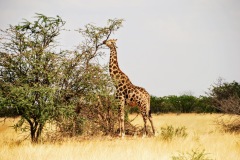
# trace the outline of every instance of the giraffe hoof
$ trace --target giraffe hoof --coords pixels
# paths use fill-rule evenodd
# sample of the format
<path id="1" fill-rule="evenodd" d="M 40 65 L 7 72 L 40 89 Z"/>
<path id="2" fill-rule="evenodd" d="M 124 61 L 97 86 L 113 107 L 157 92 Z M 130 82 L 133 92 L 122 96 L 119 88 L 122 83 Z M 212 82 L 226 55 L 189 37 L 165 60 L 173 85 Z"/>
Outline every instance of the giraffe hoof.
<path id="1" fill-rule="evenodd" d="M 121 134 L 118 135 L 118 136 L 123 139 L 125 136 L 125 134 L 123 133 Z"/>
<path id="2" fill-rule="evenodd" d="M 159 134 L 159 132 L 154 132 L 153 135 L 155 137 L 157 137 Z"/>

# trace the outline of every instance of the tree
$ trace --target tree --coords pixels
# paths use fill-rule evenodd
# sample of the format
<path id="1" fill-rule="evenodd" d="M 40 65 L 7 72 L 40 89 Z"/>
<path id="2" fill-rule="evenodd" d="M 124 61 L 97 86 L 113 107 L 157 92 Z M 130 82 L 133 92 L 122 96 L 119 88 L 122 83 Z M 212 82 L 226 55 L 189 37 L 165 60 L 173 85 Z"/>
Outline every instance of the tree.
<path id="1" fill-rule="evenodd" d="M 33 22 L 30 22 L 26 20 L 20 24 L 15 26 L 10 25 L 10 28 L 3 32 L 1 51 L 1 59 L 0 63 L 1 69 L 1 76 L 0 80 L 1 96 L 2 102 L 1 107 L 8 107 L 15 108 L 21 116 L 21 118 L 15 126 L 15 129 L 20 128 L 23 130 L 30 130 L 30 133 L 32 142 L 38 142 L 38 140 L 41 135 L 43 128 L 47 121 L 56 114 L 57 114 L 54 102 L 57 89 L 55 85 L 59 79 L 59 72 L 60 66 L 58 62 L 60 53 L 56 54 L 52 50 L 55 44 L 55 39 L 60 33 L 65 23 L 58 15 L 56 18 L 51 17 L 47 17 L 41 14 L 36 15 L 37 20 Z M 27 120 L 28 126 L 24 126 L 25 121 Z"/>
<path id="2" fill-rule="evenodd" d="M 187 113 L 194 112 L 194 111 L 196 104 L 197 100 L 196 97 L 195 97 L 191 95 L 181 95 L 180 97 L 179 95 L 179 100 L 180 104 L 179 102 L 179 107 L 182 113 Z"/>
<path id="3" fill-rule="evenodd" d="M 122 25 L 123 19 L 109 19 L 106 27 L 101 27 L 90 24 L 85 25 L 85 27 L 77 30 L 82 36 L 84 40 L 80 44 L 74 52 L 67 52 L 65 63 L 62 64 L 64 78 L 61 85 L 62 100 L 58 103 L 75 107 L 76 113 L 75 115 L 69 117 L 61 116 L 56 117 L 56 121 L 62 132 L 72 136 L 84 130 L 81 128 L 86 128 L 85 131 L 88 134 L 93 134 L 97 132 L 102 132 L 105 134 L 109 134 L 110 132 L 114 132 L 113 127 L 117 119 L 117 114 L 115 102 L 113 97 L 114 87 L 108 73 L 108 66 L 101 66 L 98 62 L 93 60 L 105 54 L 101 50 L 103 47 L 103 41 L 109 38 L 111 34 L 118 30 Z M 82 120 L 84 120 L 84 125 L 83 127 Z"/>
<path id="4" fill-rule="evenodd" d="M 31 138 L 32 142 L 37 143 L 42 133 L 44 127 L 47 122 L 57 122 L 58 126 L 66 129 L 66 126 L 61 125 L 64 119 L 73 120 L 75 125 L 79 117 L 76 111 L 76 107 L 83 103 L 83 102 L 89 106 L 94 106 L 97 101 L 96 96 L 107 92 L 111 92 L 111 84 L 107 75 L 106 69 L 97 64 L 92 61 L 103 53 L 98 51 L 102 48 L 102 41 L 109 38 L 112 33 L 120 28 L 123 20 L 109 20 L 108 27 L 99 27 L 89 24 L 85 26 L 85 29 L 78 29 L 83 36 L 84 40 L 75 51 L 54 51 L 56 44 L 56 38 L 63 29 L 65 22 L 59 16 L 55 17 L 49 17 L 37 13 L 35 22 L 31 22 L 26 20 L 18 25 L 14 26 L 10 25 L 10 28 L 5 31 L 1 30 L 2 34 L 1 40 L 0 81 L 0 109 L 7 108 L 14 108 L 21 117 L 21 118 L 14 127 L 23 131 L 30 131 Z M 76 132 L 76 126 L 72 129 Z M 84 118 L 81 116 L 80 121 Z"/>
<path id="5" fill-rule="evenodd" d="M 218 83 L 212 86 L 212 89 L 211 89 L 209 94 L 212 100 L 213 106 L 217 109 L 225 113 L 231 114 L 235 116 L 233 117 L 231 117 L 227 123 L 226 120 L 219 119 L 215 121 L 222 126 L 225 131 L 235 132 L 239 132 L 240 130 L 240 116 L 239 118 L 240 112 L 240 85 L 238 82 L 234 81 L 230 83 L 224 82 L 223 84 L 222 79 L 219 79 Z"/>
<path id="6" fill-rule="evenodd" d="M 211 97 L 205 96 L 200 96 L 200 97 L 196 99 L 195 105 L 194 112 L 201 113 L 215 113 L 220 111 L 218 110 L 215 108 L 214 108 Z"/>
<path id="7" fill-rule="evenodd" d="M 152 113 L 164 113 L 171 112 L 171 107 L 166 105 L 166 101 L 165 97 L 161 97 L 151 96 L 151 104 L 150 102 L 151 106 L 151 109 Z"/>
<path id="8" fill-rule="evenodd" d="M 220 79 L 217 84 L 213 85 L 211 90 L 209 94 L 212 99 L 213 103 L 214 103 L 214 107 L 226 113 L 240 115 L 240 85 L 238 82 L 234 81 L 230 83 L 225 82 L 223 83 L 221 79 Z"/>

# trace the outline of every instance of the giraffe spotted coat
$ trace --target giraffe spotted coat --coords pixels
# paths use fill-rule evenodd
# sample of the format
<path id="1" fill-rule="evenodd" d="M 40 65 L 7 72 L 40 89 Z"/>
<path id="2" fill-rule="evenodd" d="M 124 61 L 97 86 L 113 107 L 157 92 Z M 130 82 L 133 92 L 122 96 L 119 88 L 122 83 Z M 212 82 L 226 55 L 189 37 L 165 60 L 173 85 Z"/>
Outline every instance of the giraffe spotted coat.
<path id="1" fill-rule="evenodd" d="M 126 74 L 122 72 L 120 68 L 119 67 L 117 59 L 116 40 L 108 40 L 103 42 L 103 44 L 104 44 L 110 48 L 110 54 L 109 69 L 110 75 L 113 81 L 116 88 L 116 99 L 118 100 L 119 106 L 119 120 L 120 136 L 124 136 L 125 135 L 124 122 L 124 107 L 125 105 L 134 106 L 138 106 L 142 115 L 144 123 L 144 133 L 142 134 L 146 135 L 147 133 L 146 126 L 146 122 L 148 118 L 150 122 L 152 127 L 153 132 L 155 135 L 155 131 L 152 120 L 150 108 L 150 96 L 148 92 L 143 88 L 138 86 L 133 85 L 132 83 Z"/>

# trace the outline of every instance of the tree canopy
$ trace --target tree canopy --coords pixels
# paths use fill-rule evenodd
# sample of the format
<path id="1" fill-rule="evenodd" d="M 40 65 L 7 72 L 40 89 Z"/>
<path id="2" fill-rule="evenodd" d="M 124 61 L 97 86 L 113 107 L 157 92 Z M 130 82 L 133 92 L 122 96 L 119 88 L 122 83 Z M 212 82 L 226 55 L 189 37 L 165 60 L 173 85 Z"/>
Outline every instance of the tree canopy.
<path id="1" fill-rule="evenodd" d="M 14 109 L 21 118 L 15 125 L 15 129 L 20 129 L 23 131 L 30 131 L 31 138 L 32 142 L 38 142 L 46 123 L 50 123 L 55 122 L 63 130 L 62 124 L 63 120 L 74 120 L 74 124 L 78 121 L 82 122 L 84 118 L 89 116 L 76 116 L 82 112 L 76 112 L 76 109 L 83 108 L 84 104 L 90 106 L 99 103 L 98 95 L 110 95 L 113 89 L 105 67 L 103 67 L 93 60 L 101 55 L 100 50 L 102 46 L 102 41 L 109 38 L 110 35 L 121 27 L 123 20 L 119 19 L 109 20 L 106 27 L 100 27 L 88 24 L 82 29 L 77 30 L 84 39 L 74 51 L 58 51 L 53 49 L 58 45 L 56 40 L 64 28 L 65 22 L 59 16 L 53 17 L 48 17 L 42 14 L 36 14 L 35 21 L 31 22 L 26 20 L 15 26 L 10 25 L 9 29 L 2 30 L 0 54 L 1 58 L 0 63 L 0 105 L 1 109 Z M 72 130 L 76 131 L 76 127 Z"/>

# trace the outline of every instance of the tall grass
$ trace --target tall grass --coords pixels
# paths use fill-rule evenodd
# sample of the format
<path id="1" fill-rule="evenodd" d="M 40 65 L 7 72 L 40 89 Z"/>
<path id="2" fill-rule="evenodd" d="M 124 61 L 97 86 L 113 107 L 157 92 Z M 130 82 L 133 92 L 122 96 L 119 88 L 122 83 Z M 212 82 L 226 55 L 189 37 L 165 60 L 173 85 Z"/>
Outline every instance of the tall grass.
<path id="1" fill-rule="evenodd" d="M 54 160 L 77 160 L 81 159 L 88 160 L 108 160 L 112 159 L 117 160 L 127 159 L 136 160 L 171 160 L 175 158 L 175 160 L 180 160 L 180 158 L 199 157 L 203 160 L 206 159 L 226 160 L 224 159 L 240 160 L 240 136 L 237 134 L 232 134 L 223 132 L 212 122 L 220 115 L 214 114 L 183 114 L 179 115 L 173 114 L 167 114 L 165 115 L 153 115 L 155 126 L 159 134 L 157 137 L 148 137 L 143 139 L 142 137 L 127 137 L 123 139 L 114 137 L 94 137 L 90 138 L 78 137 L 70 139 L 66 139 L 64 142 L 58 143 L 45 143 L 36 145 L 32 145 L 29 140 L 21 142 L 22 136 L 15 133 L 14 130 L 8 127 L 13 124 L 12 120 L 7 120 L 5 124 L 0 123 L 0 159 L 7 160 L 15 159 L 26 160 L 45 160 L 49 159 Z M 174 131 L 178 128 L 186 127 L 180 132 L 188 134 L 183 139 L 182 136 L 174 136 L 171 141 L 162 140 L 161 129 L 167 126 L 172 126 Z M 141 125 L 143 124 L 141 116 L 138 116 L 132 123 Z"/>

